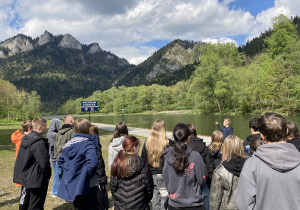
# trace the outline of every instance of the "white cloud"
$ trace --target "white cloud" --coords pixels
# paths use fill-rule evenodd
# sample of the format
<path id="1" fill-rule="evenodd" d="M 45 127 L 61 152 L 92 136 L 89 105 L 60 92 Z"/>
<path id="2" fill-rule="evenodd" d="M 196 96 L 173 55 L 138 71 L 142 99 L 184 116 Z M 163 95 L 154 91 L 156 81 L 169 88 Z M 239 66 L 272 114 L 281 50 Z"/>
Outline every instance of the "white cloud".
<path id="1" fill-rule="evenodd" d="M 275 0 L 275 6 L 265 11 L 263 11 L 256 16 L 256 20 L 252 30 L 251 31 L 251 32 L 247 38 L 247 40 L 250 40 L 256 37 L 260 36 L 261 33 L 268 29 L 273 27 L 273 23 L 272 19 L 277 16 L 281 14 L 283 14 L 290 18 L 291 16 L 295 16 L 299 14 L 300 14 L 300 1 L 296 0 Z"/>
<path id="2" fill-rule="evenodd" d="M 237 45 L 236 41 L 230 38 L 226 37 L 222 37 L 218 39 L 213 39 L 207 38 L 209 39 L 203 39 L 202 42 L 210 43 L 214 44 L 221 43 L 235 43 L 233 44 Z"/>
<path id="3" fill-rule="evenodd" d="M 39 1 L 33 0 L 16 0 L 15 7 L 12 7 L 14 0 L 1 0 L 0 7 L 0 42 L 19 33 L 23 33 L 34 38 L 42 34 L 46 30 L 55 35 L 64 34 L 68 33 L 72 35 L 82 43 L 87 44 L 97 42 L 103 50 L 110 51 L 115 54 L 126 59 L 131 63 L 138 64 L 155 52 L 156 48 L 145 46 L 142 44 L 154 40 L 171 40 L 178 39 L 198 41 L 205 40 L 234 41 L 226 37 L 236 36 L 242 34 L 249 34 L 249 38 L 257 36 L 271 25 L 271 18 L 283 12 L 287 14 L 294 14 L 300 7 L 298 0 L 275 0 L 275 7 L 260 13 L 255 19 L 249 12 L 238 9 L 229 9 L 228 4 L 235 0 L 224 0 L 222 3 L 217 0 L 112 0 L 64 0 L 66 1 L 56 0 Z M 9 22 L 18 15 L 20 19 L 21 28 L 17 29 L 10 26 Z"/>

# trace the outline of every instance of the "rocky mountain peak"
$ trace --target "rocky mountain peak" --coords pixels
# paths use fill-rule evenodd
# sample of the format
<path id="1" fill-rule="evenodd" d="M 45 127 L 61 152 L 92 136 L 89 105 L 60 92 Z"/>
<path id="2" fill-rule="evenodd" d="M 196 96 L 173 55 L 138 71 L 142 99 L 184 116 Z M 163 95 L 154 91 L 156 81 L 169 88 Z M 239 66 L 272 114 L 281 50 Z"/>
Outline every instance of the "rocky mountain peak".
<path id="1" fill-rule="evenodd" d="M 100 47 L 98 43 L 92 43 L 89 49 L 88 53 L 91 54 L 97 53 L 102 51 L 102 49 Z"/>
<path id="2" fill-rule="evenodd" d="M 30 40 L 27 37 L 23 35 L 20 34 L 15 37 L 8 40 L 1 44 L 0 47 L 7 48 L 8 50 L 8 56 L 10 56 L 14 55 L 18 53 L 30 51 L 30 50 L 34 49 L 34 47 Z"/>
<path id="3" fill-rule="evenodd" d="M 69 34 L 66 34 L 63 38 L 61 42 L 58 45 L 59 47 L 73 49 L 82 50 L 82 46 L 74 37 Z"/>
<path id="4" fill-rule="evenodd" d="M 40 36 L 37 44 L 39 46 L 41 46 L 50 42 L 54 41 L 54 39 L 53 35 L 46 30 L 45 30 L 44 34 Z"/>

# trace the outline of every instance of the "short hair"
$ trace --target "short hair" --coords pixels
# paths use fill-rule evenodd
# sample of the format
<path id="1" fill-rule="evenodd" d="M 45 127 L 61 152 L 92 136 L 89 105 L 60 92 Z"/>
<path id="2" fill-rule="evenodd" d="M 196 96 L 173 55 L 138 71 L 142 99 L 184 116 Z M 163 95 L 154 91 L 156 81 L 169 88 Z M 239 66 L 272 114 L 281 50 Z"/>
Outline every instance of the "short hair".
<path id="1" fill-rule="evenodd" d="M 264 135 L 266 139 L 265 140 L 272 142 L 285 141 L 287 136 L 287 125 L 286 120 L 282 115 L 275 113 L 266 113 L 258 119 L 258 125 L 260 133 Z"/>
<path id="2" fill-rule="evenodd" d="M 193 134 L 196 138 L 197 137 L 197 133 L 194 125 L 192 124 L 187 124 L 187 125 L 189 128 L 192 136 Z"/>
<path id="3" fill-rule="evenodd" d="M 28 132 L 28 129 L 31 128 L 32 130 L 32 124 L 31 120 L 27 120 L 23 122 L 22 127 L 24 132 Z"/>
<path id="4" fill-rule="evenodd" d="M 252 151 L 256 152 L 256 151 L 259 146 L 264 144 L 263 141 L 260 136 L 250 141 L 250 147 Z"/>
<path id="5" fill-rule="evenodd" d="M 289 121 L 287 123 L 287 138 L 291 139 L 294 138 L 298 138 L 299 136 L 297 125 L 293 122 Z"/>
<path id="6" fill-rule="evenodd" d="M 34 119 L 33 119 L 31 123 L 32 123 L 32 127 L 33 129 L 37 129 L 39 127 L 37 126 L 42 126 L 48 123 L 47 122 L 45 119 L 41 118 L 36 118 Z"/>
<path id="7" fill-rule="evenodd" d="M 253 119 L 249 121 L 249 128 L 251 129 L 252 128 L 255 132 L 258 131 L 258 118 L 256 117 L 254 118 Z"/>
<path id="8" fill-rule="evenodd" d="M 63 118 L 64 123 L 66 124 L 70 124 L 70 121 L 74 121 L 74 117 L 72 115 L 68 114 L 69 115 L 65 115 Z"/>
<path id="9" fill-rule="evenodd" d="M 232 121 L 228 118 L 226 118 L 223 120 L 228 122 L 229 125 L 231 122 Z"/>
<path id="10" fill-rule="evenodd" d="M 74 130 L 75 128 L 75 133 L 91 134 L 90 133 L 90 128 L 91 124 L 89 120 L 82 118 L 83 119 L 79 119 L 75 121 Z"/>

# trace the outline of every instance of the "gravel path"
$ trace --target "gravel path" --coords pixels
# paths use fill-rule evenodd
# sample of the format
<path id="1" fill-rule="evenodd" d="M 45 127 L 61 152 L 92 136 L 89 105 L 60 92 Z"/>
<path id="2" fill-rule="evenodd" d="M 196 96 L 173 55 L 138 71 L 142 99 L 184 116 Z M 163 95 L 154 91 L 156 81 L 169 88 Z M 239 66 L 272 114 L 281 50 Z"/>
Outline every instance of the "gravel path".
<path id="1" fill-rule="evenodd" d="M 148 137 L 150 135 L 151 129 L 136 128 L 132 127 L 128 127 L 128 130 L 129 134 L 133 135 L 137 135 L 139 136 Z M 103 129 L 105 130 L 114 131 L 115 129 L 115 125 L 106 124 L 100 123 L 93 123 L 91 124 L 97 125 L 99 129 Z M 199 136 L 198 134 L 198 137 L 203 139 L 207 146 L 211 141 L 211 137 L 207 136 Z M 167 132 L 167 137 L 171 139 L 173 139 L 172 132 Z"/>

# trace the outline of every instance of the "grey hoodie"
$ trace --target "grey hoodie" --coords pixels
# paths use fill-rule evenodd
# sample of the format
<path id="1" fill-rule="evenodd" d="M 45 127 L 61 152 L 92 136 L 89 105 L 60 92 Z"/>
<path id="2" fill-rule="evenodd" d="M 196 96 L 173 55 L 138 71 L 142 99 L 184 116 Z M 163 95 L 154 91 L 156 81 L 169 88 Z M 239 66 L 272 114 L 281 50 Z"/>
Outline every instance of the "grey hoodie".
<path id="1" fill-rule="evenodd" d="M 186 153 L 187 151 L 189 166 L 185 170 L 181 171 L 174 171 L 173 164 L 176 160 L 172 152 L 172 147 L 168 147 L 164 152 L 165 161 L 163 171 L 163 175 L 166 185 L 167 190 L 169 195 L 169 200 L 168 204 L 173 207 L 177 208 L 194 207 L 203 205 L 203 193 L 201 188 L 205 185 L 208 174 L 207 175 L 206 167 L 199 153 L 194 151 L 189 147 L 187 146 Z"/>
<path id="2" fill-rule="evenodd" d="M 122 148 L 122 145 L 123 141 L 125 138 L 126 137 L 122 136 L 118 138 L 114 138 L 110 143 L 109 147 L 108 162 L 109 166 L 109 170 L 111 169 L 111 165 L 115 157 Z"/>
<path id="3" fill-rule="evenodd" d="M 300 154 L 294 145 L 286 143 L 276 143 L 272 144 L 261 145 L 253 157 L 249 158 L 244 165 L 240 177 L 236 194 L 235 202 L 238 208 L 242 210 L 252 209 L 263 210 L 292 210 L 299 209 L 300 205 Z"/>
<path id="4" fill-rule="evenodd" d="M 55 161 L 59 158 L 58 157 L 56 158 L 54 154 L 54 147 L 56 136 L 61 125 L 61 121 L 59 119 L 55 118 L 51 120 L 49 124 L 49 129 L 46 135 L 47 139 L 48 137 L 49 149 L 50 161 Z"/>

